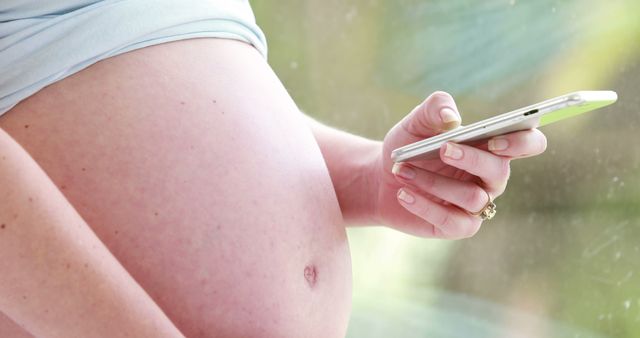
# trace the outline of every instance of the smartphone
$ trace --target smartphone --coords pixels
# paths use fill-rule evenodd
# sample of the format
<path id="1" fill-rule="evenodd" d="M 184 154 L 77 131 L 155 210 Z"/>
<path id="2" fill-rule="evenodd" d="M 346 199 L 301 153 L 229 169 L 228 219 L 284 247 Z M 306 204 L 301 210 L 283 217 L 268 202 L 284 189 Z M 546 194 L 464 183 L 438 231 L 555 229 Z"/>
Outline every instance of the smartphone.
<path id="1" fill-rule="evenodd" d="M 483 120 L 466 126 L 462 126 L 438 135 L 396 149 L 392 151 L 391 157 L 394 162 L 400 162 L 438 158 L 440 148 L 445 142 L 468 143 L 473 144 L 492 137 L 512 132 L 540 127 L 552 123 L 612 104 L 617 100 L 617 94 L 613 91 L 578 91 L 554 98 L 529 106 Z"/>

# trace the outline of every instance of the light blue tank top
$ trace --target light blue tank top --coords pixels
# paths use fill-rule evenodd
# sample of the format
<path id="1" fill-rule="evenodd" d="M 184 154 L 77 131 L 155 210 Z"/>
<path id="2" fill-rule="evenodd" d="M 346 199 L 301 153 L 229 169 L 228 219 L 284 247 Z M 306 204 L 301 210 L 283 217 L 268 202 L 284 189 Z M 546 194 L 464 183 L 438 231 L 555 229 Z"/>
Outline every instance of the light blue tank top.
<path id="1" fill-rule="evenodd" d="M 18 103 L 46 86 L 81 70 L 103 59 L 139 48 L 166 42 L 199 37 L 212 37 L 236 39 L 252 44 L 266 57 L 267 49 L 265 38 L 262 32 L 257 26 L 248 0 L 32 0 L 0 0 L 0 116 Z"/>

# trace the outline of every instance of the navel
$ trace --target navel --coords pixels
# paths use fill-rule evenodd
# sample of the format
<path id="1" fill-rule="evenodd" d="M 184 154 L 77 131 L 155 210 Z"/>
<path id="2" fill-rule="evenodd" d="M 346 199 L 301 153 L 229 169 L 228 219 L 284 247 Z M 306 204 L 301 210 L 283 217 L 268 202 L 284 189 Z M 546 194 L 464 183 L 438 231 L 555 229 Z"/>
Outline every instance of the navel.
<path id="1" fill-rule="evenodd" d="M 304 272 L 304 276 L 307 282 L 310 287 L 314 287 L 316 285 L 317 281 L 318 274 L 315 265 L 309 265 L 305 267 Z"/>

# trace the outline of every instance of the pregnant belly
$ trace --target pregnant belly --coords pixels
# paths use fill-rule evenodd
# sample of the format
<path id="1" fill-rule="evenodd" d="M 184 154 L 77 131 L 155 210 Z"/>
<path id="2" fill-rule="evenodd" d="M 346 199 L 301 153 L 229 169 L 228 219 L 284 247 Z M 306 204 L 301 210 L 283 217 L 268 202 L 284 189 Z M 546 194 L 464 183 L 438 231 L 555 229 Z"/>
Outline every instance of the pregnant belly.
<path id="1" fill-rule="evenodd" d="M 337 200 L 318 146 L 293 102 L 259 54 L 246 44 L 230 40 L 198 39 L 153 46 L 108 59 L 45 89 L 0 117 L 0 125 L 34 157 L 110 250 L 175 323 L 189 337 L 257 336 L 264 337 L 343 337 L 350 309 L 351 274 L 348 247 Z"/>

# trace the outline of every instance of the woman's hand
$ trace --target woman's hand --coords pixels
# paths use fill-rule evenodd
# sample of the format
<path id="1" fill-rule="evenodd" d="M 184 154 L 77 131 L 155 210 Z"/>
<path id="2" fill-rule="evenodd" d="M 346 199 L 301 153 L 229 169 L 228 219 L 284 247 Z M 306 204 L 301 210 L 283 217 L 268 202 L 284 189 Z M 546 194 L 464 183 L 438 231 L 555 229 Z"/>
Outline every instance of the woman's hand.
<path id="1" fill-rule="evenodd" d="M 376 163 L 373 173 L 377 175 L 378 189 L 374 209 L 379 222 L 405 232 L 420 236 L 453 239 L 470 237 L 478 231 L 482 222 L 481 216 L 471 215 L 482 210 L 487 205 L 490 195 L 493 200 L 504 192 L 510 172 L 510 160 L 540 154 L 546 149 L 546 137 L 536 129 L 517 132 L 492 138 L 487 144 L 476 147 L 461 144 L 447 143 L 440 150 L 440 158 L 398 164 L 394 165 L 390 157 L 391 151 L 397 148 L 432 136 L 460 125 L 461 119 L 453 98 L 445 92 L 435 92 L 390 130 L 385 137 L 380 157 Z"/>

